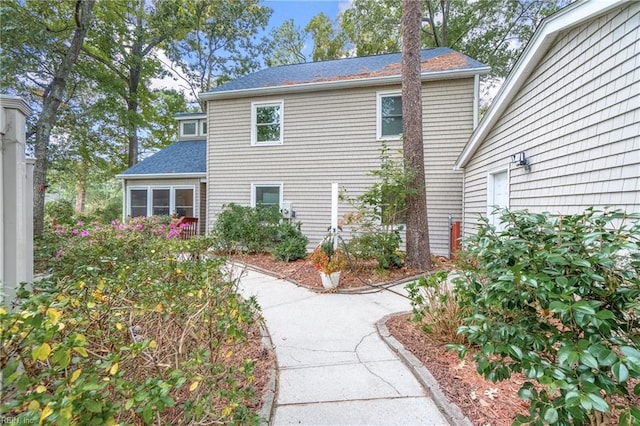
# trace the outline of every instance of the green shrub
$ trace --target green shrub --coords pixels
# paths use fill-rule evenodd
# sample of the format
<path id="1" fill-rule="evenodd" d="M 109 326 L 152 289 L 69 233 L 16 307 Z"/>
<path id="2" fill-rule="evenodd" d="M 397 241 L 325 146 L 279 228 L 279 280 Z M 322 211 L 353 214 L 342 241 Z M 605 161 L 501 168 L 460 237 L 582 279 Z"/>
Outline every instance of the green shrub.
<path id="1" fill-rule="evenodd" d="M 307 237 L 303 235 L 300 229 L 300 223 L 292 224 L 284 222 L 278 226 L 277 230 L 278 234 L 276 239 L 277 241 L 271 250 L 271 253 L 275 259 L 281 260 L 287 262 L 306 257 L 307 253 L 306 247 L 308 243 Z"/>
<path id="2" fill-rule="evenodd" d="M 259 206 L 254 208 L 246 206 L 241 206 L 233 203 L 224 207 L 213 227 L 213 234 L 216 238 L 220 249 L 226 252 L 238 251 L 246 251 L 250 253 L 263 252 L 274 243 L 278 235 L 277 227 L 282 217 L 277 207 L 273 206 Z"/>
<path id="3" fill-rule="evenodd" d="M 382 231 L 380 230 L 372 230 L 362 231 L 358 234 L 352 237 L 347 244 L 349 253 L 360 259 L 375 259 L 377 262 L 377 267 L 383 269 L 400 268 L 403 264 L 403 258 L 399 250 L 401 239 L 399 229 Z"/>
<path id="4" fill-rule="evenodd" d="M 407 199 L 411 194 L 408 183 L 411 179 L 411 174 L 404 169 L 402 162 L 394 161 L 390 154 L 387 145 L 383 144 L 380 156 L 381 165 L 380 169 L 370 172 L 378 180 L 361 195 L 355 198 L 347 198 L 348 202 L 355 207 L 357 212 L 348 216 L 346 224 L 353 226 L 353 235 L 348 244 L 349 252 L 361 260 L 376 259 L 379 269 L 389 269 L 403 266 L 404 257 L 399 252 L 401 241 L 400 231 L 404 228 L 401 224 L 406 221 L 406 211 Z"/>
<path id="5" fill-rule="evenodd" d="M 64 199 L 58 199 L 58 200 L 47 202 L 45 205 L 45 219 L 48 224 L 52 224 L 54 220 L 59 224 L 64 225 L 72 225 L 76 220 L 73 203 L 71 201 Z"/>
<path id="6" fill-rule="evenodd" d="M 20 424 L 34 423 L 64 425 L 215 423 L 257 424 L 257 416 L 250 408 L 258 403 L 253 388 L 243 385 L 252 381 L 254 360 L 233 356 L 236 351 L 240 352 L 259 311 L 254 299 L 242 300 L 238 296 L 235 282 L 227 280 L 221 272 L 222 260 L 202 255 L 209 245 L 198 238 L 185 241 L 175 237 L 175 231 L 153 219 L 133 219 L 127 223 L 116 221 L 109 225 L 87 224 L 59 228 L 60 246 L 49 277 L 35 284 L 33 291 L 20 290 L 20 305 L 15 313 L 0 310 L 0 366 L 4 380 L 1 413 Z"/>
<path id="7" fill-rule="evenodd" d="M 459 304 L 453 291 L 448 282 L 448 273 L 442 269 L 410 283 L 405 286 L 408 291 L 408 295 L 411 301 L 413 315 L 412 320 L 417 323 L 424 332 L 432 336 L 435 340 L 445 343 L 462 343 L 461 337 L 457 332 L 459 327 L 463 324 L 462 320 L 468 311 Z"/>
<path id="8" fill-rule="evenodd" d="M 608 421 L 613 395 L 624 400 L 630 391 L 629 378 L 640 378 L 640 227 L 638 214 L 626 215 L 620 212 L 588 212 L 564 217 L 505 210 L 501 216 L 506 230 L 498 232 L 485 221 L 475 236 L 466 241 L 467 248 L 477 261 L 477 267 L 467 269 L 456 282 L 456 288 L 470 313 L 459 331 L 471 344 L 480 347 L 473 355 L 479 373 L 494 381 L 506 380 L 514 372 L 522 372 L 528 380 L 519 391 L 520 397 L 530 402 L 530 417 L 519 416 L 515 423 L 576 425 Z M 621 424 L 640 424 L 640 408 L 629 403 L 622 407 Z M 463 357 L 468 347 L 456 346 Z M 632 392 L 640 395 L 640 385 L 636 385 Z"/>
<path id="9" fill-rule="evenodd" d="M 98 221 L 105 223 L 109 223 L 114 220 L 118 219 L 122 217 L 122 199 L 120 198 L 109 200 L 104 206 L 97 207 L 90 212 L 89 216 L 93 218 Z"/>

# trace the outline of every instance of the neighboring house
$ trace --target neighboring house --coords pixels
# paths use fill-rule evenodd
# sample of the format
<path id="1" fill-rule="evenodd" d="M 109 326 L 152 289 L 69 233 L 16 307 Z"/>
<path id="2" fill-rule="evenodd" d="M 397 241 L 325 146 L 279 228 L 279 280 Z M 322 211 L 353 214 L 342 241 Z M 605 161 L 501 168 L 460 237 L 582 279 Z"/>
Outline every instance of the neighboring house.
<path id="1" fill-rule="evenodd" d="M 303 233 L 310 238 L 310 249 L 326 235 L 331 222 L 331 182 L 337 182 L 351 197 L 361 194 L 376 181 L 370 172 L 379 168 L 381 148 L 385 140 L 395 155 L 401 147 L 402 119 L 401 96 L 401 54 L 380 55 L 284 66 L 261 70 L 201 94 L 208 120 L 207 217 L 209 230 L 226 203 L 235 203 L 244 205 L 273 204 L 295 214 L 295 221 L 301 222 Z M 479 75 L 489 72 L 488 67 L 464 55 L 447 48 L 422 50 L 423 113 L 424 147 L 429 224 L 432 252 L 441 255 L 448 255 L 449 214 L 460 220 L 462 212 L 462 172 L 453 170 L 454 163 L 477 123 L 478 115 Z M 347 202 L 341 202 L 338 209 L 341 216 L 351 209 Z"/>
<path id="2" fill-rule="evenodd" d="M 0 307 L 10 308 L 16 297 L 16 289 L 20 283 L 33 281 L 33 174 L 35 159 L 25 157 L 26 119 L 32 111 L 24 100 L 15 96 L 0 95 L 0 288 Z"/>
<path id="3" fill-rule="evenodd" d="M 205 228 L 206 188 L 206 143 L 207 125 L 205 113 L 184 113 L 176 116 L 179 126 L 179 140 L 116 176 L 123 180 L 123 192 L 124 196 L 123 215 L 132 217 L 157 215 L 169 216 L 175 212 L 182 216 L 199 218 L 199 229 L 202 234 Z"/>
<path id="4" fill-rule="evenodd" d="M 577 1 L 544 20 L 536 32 L 456 162 L 456 170 L 464 169 L 464 235 L 475 231 L 480 215 L 488 215 L 493 224 L 498 219 L 491 214 L 493 205 L 533 211 L 568 214 L 581 212 L 589 206 L 623 209 L 629 212 L 640 212 L 640 2 L 634 1 Z"/>

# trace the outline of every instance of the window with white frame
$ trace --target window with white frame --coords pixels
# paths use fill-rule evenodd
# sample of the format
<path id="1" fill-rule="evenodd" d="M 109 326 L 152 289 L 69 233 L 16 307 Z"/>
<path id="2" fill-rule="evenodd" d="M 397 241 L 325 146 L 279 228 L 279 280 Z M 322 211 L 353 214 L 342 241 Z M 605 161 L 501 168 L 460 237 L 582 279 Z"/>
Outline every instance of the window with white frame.
<path id="1" fill-rule="evenodd" d="M 382 92 L 378 93 L 377 102 L 377 139 L 399 139 L 403 131 L 402 104 L 402 99 L 401 92 L 395 91 L 393 92 Z"/>
<path id="2" fill-rule="evenodd" d="M 185 120 L 180 122 L 180 136 L 197 136 L 198 134 L 198 121 L 196 120 L 188 120 L 190 121 Z"/>
<path id="3" fill-rule="evenodd" d="M 155 188 L 151 190 L 152 196 L 151 195 L 152 207 L 152 215 L 157 216 L 169 216 L 171 212 L 171 206 L 170 199 L 171 189 L 166 189 Z"/>
<path id="4" fill-rule="evenodd" d="M 283 187 L 282 183 L 269 183 L 259 184 L 252 184 L 251 205 L 255 207 L 260 205 L 265 206 L 276 206 L 280 207 L 282 205 L 283 193 L 282 189 Z"/>
<path id="5" fill-rule="evenodd" d="M 195 188 L 192 186 L 147 186 L 145 187 L 132 187 L 128 188 L 128 208 L 127 214 L 132 217 L 147 216 L 168 216 L 177 211 L 179 217 L 183 216 L 188 217 L 194 217 L 195 208 L 194 203 L 194 196 Z"/>
<path id="6" fill-rule="evenodd" d="M 277 101 L 275 102 L 256 102 L 252 103 L 252 116 L 251 131 L 252 145 L 270 145 L 283 143 L 283 101 Z"/>
<path id="7" fill-rule="evenodd" d="M 128 216 L 134 217 L 147 216 L 148 210 L 148 192 L 146 188 L 144 189 L 129 189 L 129 209 Z"/>
<path id="8" fill-rule="evenodd" d="M 200 121 L 201 129 L 201 135 L 206 135 L 207 133 L 207 124 L 206 120 L 202 120 Z"/>

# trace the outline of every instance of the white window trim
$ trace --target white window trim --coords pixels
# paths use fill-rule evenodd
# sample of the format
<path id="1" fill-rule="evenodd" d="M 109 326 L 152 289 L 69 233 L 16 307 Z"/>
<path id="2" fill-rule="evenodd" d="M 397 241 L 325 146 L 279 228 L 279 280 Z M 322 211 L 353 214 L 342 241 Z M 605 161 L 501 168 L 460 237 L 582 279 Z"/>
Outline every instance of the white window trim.
<path id="1" fill-rule="evenodd" d="M 199 123 L 199 129 L 200 135 L 204 136 L 205 135 L 207 134 L 207 130 L 206 132 L 204 128 L 206 126 L 208 131 L 208 127 L 207 122 L 206 120 L 200 120 Z"/>
<path id="2" fill-rule="evenodd" d="M 174 212 L 176 208 L 175 203 L 175 190 L 180 189 L 191 189 L 193 192 L 193 204 L 194 217 L 199 217 L 199 206 L 196 197 L 197 195 L 195 185 L 137 185 L 135 186 L 127 186 L 127 202 L 126 215 L 131 217 L 131 190 L 147 190 L 147 217 L 150 217 L 149 213 L 153 211 L 152 190 L 163 190 L 169 189 L 169 204 L 170 214 Z"/>
<path id="3" fill-rule="evenodd" d="M 182 120 L 179 127 L 180 137 L 194 137 L 199 136 L 200 129 L 200 125 L 198 120 Z M 195 133 L 191 134 L 185 134 L 183 130 L 185 124 L 195 124 Z"/>
<path id="4" fill-rule="evenodd" d="M 487 217 L 492 224 L 493 222 L 492 218 L 495 206 L 494 204 L 490 204 L 489 201 L 494 199 L 495 177 L 498 174 L 506 172 L 506 189 L 507 193 L 506 198 L 506 204 L 505 208 L 510 208 L 510 169 L 508 165 L 490 170 L 487 174 L 487 186 L 486 211 Z"/>
<path id="5" fill-rule="evenodd" d="M 383 91 L 377 92 L 376 115 L 376 133 L 377 140 L 401 140 L 402 134 L 398 135 L 382 136 L 382 110 L 381 112 L 382 105 L 382 98 L 392 96 L 402 96 L 402 91 L 395 90 L 393 91 Z"/>
<path id="6" fill-rule="evenodd" d="M 255 183 L 251 183 L 251 207 L 256 207 L 256 187 L 279 187 L 279 208 L 281 208 L 283 204 L 283 182 L 257 182 Z"/>
<path id="7" fill-rule="evenodd" d="M 254 146 L 282 145 L 284 140 L 284 100 L 276 100 L 278 101 L 260 102 L 251 102 L 251 145 Z M 257 139 L 257 114 L 256 112 L 258 107 L 269 107 L 272 106 L 276 106 L 280 107 L 280 137 L 278 141 L 258 142 Z"/>

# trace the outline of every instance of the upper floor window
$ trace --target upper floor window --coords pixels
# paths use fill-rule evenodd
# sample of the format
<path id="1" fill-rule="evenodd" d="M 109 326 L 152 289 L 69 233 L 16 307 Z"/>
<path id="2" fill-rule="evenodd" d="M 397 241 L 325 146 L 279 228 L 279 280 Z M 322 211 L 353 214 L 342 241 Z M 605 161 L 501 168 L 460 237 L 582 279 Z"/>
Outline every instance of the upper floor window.
<path id="1" fill-rule="evenodd" d="M 378 93 L 377 112 L 377 139 L 399 139 L 402 134 L 403 129 L 402 108 L 402 98 L 400 92 L 383 92 Z"/>
<path id="2" fill-rule="evenodd" d="M 180 124 L 180 136 L 197 136 L 198 134 L 198 121 L 194 120 L 195 121 L 182 121 Z"/>
<path id="3" fill-rule="evenodd" d="M 252 103 L 252 116 L 251 141 L 252 145 L 283 144 L 283 133 L 282 129 L 283 119 L 283 101 L 275 101 L 277 102 Z"/>
<path id="4" fill-rule="evenodd" d="M 206 120 L 202 120 L 200 121 L 201 127 L 201 135 L 206 135 L 207 133 L 207 124 Z"/>

